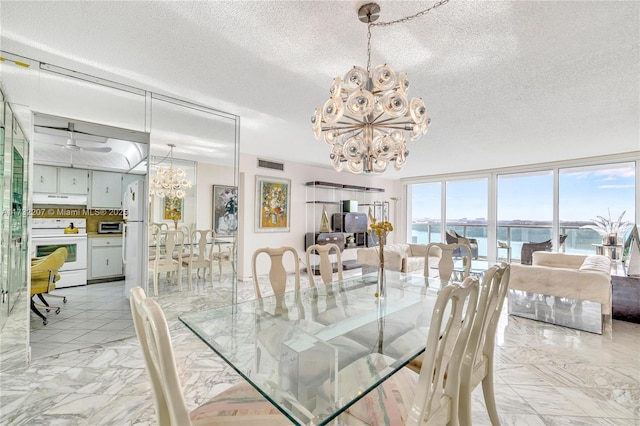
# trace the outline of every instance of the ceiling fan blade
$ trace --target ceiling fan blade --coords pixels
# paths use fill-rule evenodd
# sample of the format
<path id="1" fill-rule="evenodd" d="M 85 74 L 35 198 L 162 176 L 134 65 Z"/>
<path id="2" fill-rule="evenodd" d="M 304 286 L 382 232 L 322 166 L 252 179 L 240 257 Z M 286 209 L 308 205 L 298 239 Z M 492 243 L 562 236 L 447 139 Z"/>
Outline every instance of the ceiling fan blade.
<path id="1" fill-rule="evenodd" d="M 88 147 L 81 147 L 79 148 L 83 151 L 93 152 L 97 152 L 106 153 L 111 151 L 113 149 L 109 147 L 92 148 Z"/>
<path id="2" fill-rule="evenodd" d="M 69 137 L 69 128 L 56 127 L 50 126 L 43 126 L 35 125 L 34 128 L 35 133 L 64 137 Z M 99 143 L 106 143 L 107 137 L 95 135 L 89 133 L 73 130 L 73 132 L 75 139 L 92 142 Z"/>

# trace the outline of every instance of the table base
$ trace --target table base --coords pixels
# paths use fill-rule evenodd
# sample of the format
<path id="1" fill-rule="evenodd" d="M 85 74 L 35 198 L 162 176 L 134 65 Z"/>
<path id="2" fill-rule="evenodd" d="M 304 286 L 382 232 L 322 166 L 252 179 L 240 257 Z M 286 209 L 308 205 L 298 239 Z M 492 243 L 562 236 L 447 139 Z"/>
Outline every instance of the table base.
<path id="1" fill-rule="evenodd" d="M 508 293 L 508 314 L 535 320 L 599 334 L 603 334 L 603 324 L 602 305 L 598 303 L 576 299 L 567 298 L 545 295 L 518 290 L 510 289 Z"/>

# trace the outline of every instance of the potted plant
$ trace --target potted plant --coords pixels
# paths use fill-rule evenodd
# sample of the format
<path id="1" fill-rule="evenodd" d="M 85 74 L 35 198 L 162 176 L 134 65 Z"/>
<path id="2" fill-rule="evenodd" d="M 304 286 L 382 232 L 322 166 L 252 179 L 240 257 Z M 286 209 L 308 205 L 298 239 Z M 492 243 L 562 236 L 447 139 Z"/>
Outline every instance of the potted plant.
<path id="1" fill-rule="evenodd" d="M 596 219 L 590 219 L 595 223 L 592 225 L 586 225 L 579 227 L 582 229 L 591 229 L 598 233 L 603 239 L 603 245 L 616 245 L 622 240 L 624 236 L 632 227 L 632 223 L 627 221 L 622 220 L 626 212 L 624 210 L 616 221 L 612 220 L 610 211 L 608 208 L 608 219 L 601 216 L 596 216 Z"/>

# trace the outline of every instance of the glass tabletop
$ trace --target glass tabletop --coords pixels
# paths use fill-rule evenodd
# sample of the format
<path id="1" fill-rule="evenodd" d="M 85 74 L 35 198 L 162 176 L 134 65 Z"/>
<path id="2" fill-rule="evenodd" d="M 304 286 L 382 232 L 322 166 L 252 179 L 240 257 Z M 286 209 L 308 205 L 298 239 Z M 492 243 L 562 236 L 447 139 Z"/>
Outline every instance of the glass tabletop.
<path id="1" fill-rule="evenodd" d="M 488 261 L 484 260 L 472 260 L 471 263 L 470 272 L 475 273 L 482 273 L 487 271 L 491 265 Z M 462 271 L 465 269 L 465 265 L 463 259 L 457 259 L 454 263 L 454 271 Z"/>
<path id="2" fill-rule="evenodd" d="M 327 424 L 346 408 L 424 351 L 430 321 L 437 294 L 442 284 L 437 280 L 387 270 L 387 291 L 384 299 L 375 298 L 376 284 L 362 276 L 342 281 L 237 304 L 183 315 L 179 319 L 295 424 Z M 352 363 L 369 359 L 372 367 L 358 370 L 358 375 L 350 380 L 338 379 L 339 372 Z"/>

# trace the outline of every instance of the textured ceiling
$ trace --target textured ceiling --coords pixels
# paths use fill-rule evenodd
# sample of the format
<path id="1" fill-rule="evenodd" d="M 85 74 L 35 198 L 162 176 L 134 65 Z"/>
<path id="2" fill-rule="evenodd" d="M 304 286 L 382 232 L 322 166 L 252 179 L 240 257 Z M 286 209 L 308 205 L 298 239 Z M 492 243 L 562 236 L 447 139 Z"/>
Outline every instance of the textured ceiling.
<path id="1" fill-rule="evenodd" d="M 372 65 L 386 62 L 410 76 L 410 95 L 423 97 L 433 121 L 428 134 L 410 145 L 411 155 L 403 172 L 387 171 L 388 178 L 425 175 L 533 163 L 640 150 L 640 2 L 568 1 L 452 1 L 428 14 L 406 23 L 372 29 Z M 0 2 L 1 50 L 210 106 L 241 116 L 241 151 L 271 158 L 328 166 L 328 145 L 314 139 L 310 127 L 311 112 L 326 101 L 333 76 L 342 76 L 353 65 L 366 65 L 366 26 L 357 20 L 356 11 L 364 1 L 166 2 Z M 381 22 L 399 18 L 428 7 L 435 2 L 381 1 Z"/>

